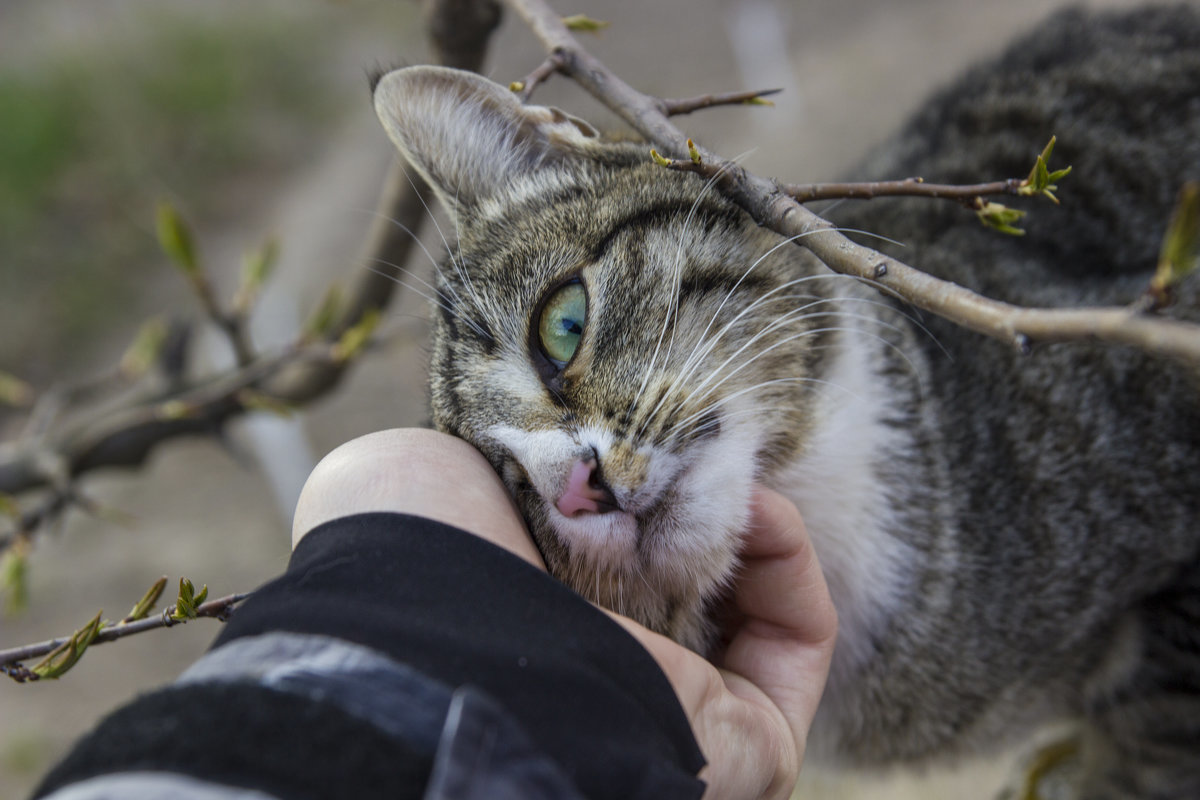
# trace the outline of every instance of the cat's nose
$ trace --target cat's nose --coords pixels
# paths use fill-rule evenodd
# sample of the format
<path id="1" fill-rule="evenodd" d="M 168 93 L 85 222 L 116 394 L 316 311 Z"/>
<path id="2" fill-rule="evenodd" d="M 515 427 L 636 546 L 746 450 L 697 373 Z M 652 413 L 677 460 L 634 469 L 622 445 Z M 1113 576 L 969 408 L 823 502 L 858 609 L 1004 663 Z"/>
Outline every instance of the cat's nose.
<path id="1" fill-rule="evenodd" d="M 575 462 L 567 482 L 567 486 L 555 505 L 564 516 L 573 517 L 590 513 L 601 514 L 619 510 L 615 497 L 600 475 L 597 458 L 592 457 Z"/>

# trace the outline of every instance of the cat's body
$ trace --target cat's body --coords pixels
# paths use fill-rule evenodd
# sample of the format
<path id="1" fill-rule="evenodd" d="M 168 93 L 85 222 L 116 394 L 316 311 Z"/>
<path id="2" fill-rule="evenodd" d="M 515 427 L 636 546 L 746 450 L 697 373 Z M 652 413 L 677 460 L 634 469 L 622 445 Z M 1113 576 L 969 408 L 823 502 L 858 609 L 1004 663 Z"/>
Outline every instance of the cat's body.
<path id="1" fill-rule="evenodd" d="M 644 146 L 601 143 L 587 125 L 551 109 L 521 108 L 504 89 L 460 73 L 417 67 L 383 77 L 376 104 L 393 139 L 456 213 L 458 240 L 441 272 L 432 368 L 434 422 L 480 447 L 513 490 L 551 570 L 581 593 L 698 648 L 711 633 L 705 615 L 733 574 L 752 484 L 761 480 L 791 497 L 803 512 L 840 614 L 839 645 L 811 745 L 815 751 L 867 765 L 916 760 L 1003 741 L 1033 722 L 1088 715 L 1097 729 L 1086 796 L 1200 797 L 1200 381 L 1195 371 L 1127 349 L 1076 344 L 1037 347 L 1033 354 L 924 318 L 867 286 L 829 272 L 803 251 L 758 226 L 694 175 L 667 171 L 650 163 Z M 834 219 L 907 241 L 903 259 L 997 298 L 1038 305 L 1126 304 L 1145 287 L 1176 187 L 1200 169 L 1200 22 L 1188 11 L 1127 18 L 1061 17 L 1042 34 L 936 100 L 895 145 L 873 158 L 871 176 L 968 181 L 1023 173 L 1051 132 L 1076 170 L 1063 188 L 1064 209 L 1038 208 L 1021 240 L 990 233 L 949 203 L 877 201 Z M 1184 288 L 1179 316 L 1200 317 L 1195 288 Z"/>

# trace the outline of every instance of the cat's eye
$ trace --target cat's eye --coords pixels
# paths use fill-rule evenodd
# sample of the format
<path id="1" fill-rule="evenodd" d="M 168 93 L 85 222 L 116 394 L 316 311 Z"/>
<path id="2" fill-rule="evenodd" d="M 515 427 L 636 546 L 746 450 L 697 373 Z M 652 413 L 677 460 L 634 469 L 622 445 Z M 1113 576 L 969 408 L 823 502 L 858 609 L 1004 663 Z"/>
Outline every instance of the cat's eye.
<path id="1" fill-rule="evenodd" d="M 587 317 L 587 296 L 581 281 L 575 280 L 556 288 L 543 303 L 538 322 L 538 342 L 543 354 L 558 367 L 563 367 L 572 359 L 579 346 Z"/>

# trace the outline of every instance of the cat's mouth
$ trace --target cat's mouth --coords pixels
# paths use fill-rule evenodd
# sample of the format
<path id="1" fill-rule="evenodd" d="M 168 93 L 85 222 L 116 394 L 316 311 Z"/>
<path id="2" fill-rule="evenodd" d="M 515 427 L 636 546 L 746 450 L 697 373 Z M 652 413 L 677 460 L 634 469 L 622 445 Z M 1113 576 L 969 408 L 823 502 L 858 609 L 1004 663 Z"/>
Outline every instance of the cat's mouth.
<path id="1" fill-rule="evenodd" d="M 580 459 L 569 467 L 567 478 L 558 493 L 541 493 L 539 500 L 556 535 L 575 553 L 587 557 L 599 568 L 621 572 L 644 570 L 651 554 L 677 549 L 681 544 L 680 520 L 687 517 L 687 510 L 680 505 L 687 502 L 688 493 L 680 488 L 689 485 L 691 474 L 686 465 L 672 459 L 670 465 L 660 462 L 653 478 L 632 486 L 607 476 L 603 467 L 592 459 Z"/>
<path id="2" fill-rule="evenodd" d="M 625 568 L 635 556 L 642 533 L 642 524 L 636 515 L 618 508 L 602 513 L 579 514 L 567 517 L 555 508 L 549 515 L 549 520 L 557 535 L 566 542 L 573 551 L 583 551 L 602 566 L 613 569 Z"/>
<path id="3" fill-rule="evenodd" d="M 596 583 L 612 582 L 614 595 L 594 599 L 644 606 L 644 619 L 659 619 L 670 599 L 693 595 L 693 606 L 726 580 L 735 562 L 739 532 L 744 528 L 756 461 L 754 443 L 729 431 L 683 448 L 638 444 L 617 437 L 600 426 L 588 426 L 567 432 L 560 429 L 532 431 L 497 425 L 488 430 L 485 440 L 500 445 L 497 468 L 514 494 L 551 572 L 589 597 L 599 592 Z"/>

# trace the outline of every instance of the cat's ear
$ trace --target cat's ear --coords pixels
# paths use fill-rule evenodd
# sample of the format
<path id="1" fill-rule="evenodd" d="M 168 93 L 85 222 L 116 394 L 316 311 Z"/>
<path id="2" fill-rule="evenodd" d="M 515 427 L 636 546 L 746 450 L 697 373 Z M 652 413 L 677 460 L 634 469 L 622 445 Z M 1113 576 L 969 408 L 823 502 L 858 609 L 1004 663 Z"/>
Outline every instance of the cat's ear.
<path id="1" fill-rule="evenodd" d="M 522 105 L 513 92 L 475 74 L 443 67 L 419 66 L 395 70 L 383 76 L 374 87 L 375 110 L 394 144 L 437 192 L 448 209 L 467 208 L 492 195 L 520 175 L 545 166 L 559 164 L 580 154 L 598 134 L 589 124 L 553 108 Z"/>

